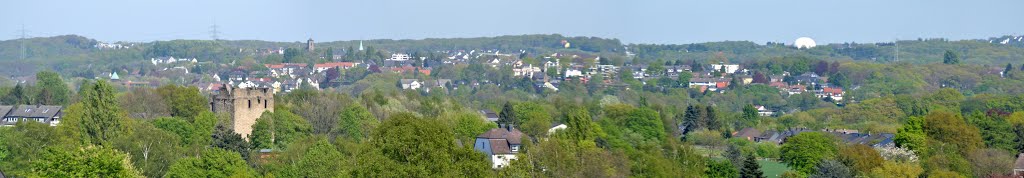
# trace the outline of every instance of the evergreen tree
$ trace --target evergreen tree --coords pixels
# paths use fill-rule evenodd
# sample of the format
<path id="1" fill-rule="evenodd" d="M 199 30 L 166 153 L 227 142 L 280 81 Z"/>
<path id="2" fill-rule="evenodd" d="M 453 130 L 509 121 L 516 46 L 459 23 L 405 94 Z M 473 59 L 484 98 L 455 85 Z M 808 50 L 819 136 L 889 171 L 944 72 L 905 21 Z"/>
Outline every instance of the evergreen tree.
<path id="1" fill-rule="evenodd" d="M 740 177 L 743 178 L 765 178 L 762 171 L 761 172 L 760 166 L 757 162 L 754 155 L 750 154 L 751 155 L 747 155 L 745 160 L 744 160 L 742 168 L 740 172 Z"/>
<path id="2" fill-rule="evenodd" d="M 518 119 L 514 111 L 513 105 L 510 102 L 506 102 L 503 106 L 503 107 L 499 114 L 499 118 L 498 123 L 501 124 L 508 125 L 512 125 L 517 124 Z"/>
<path id="3" fill-rule="evenodd" d="M 225 150 L 232 151 L 236 152 L 240 154 L 242 158 L 248 158 L 250 148 L 250 144 L 238 134 L 227 128 L 222 125 L 218 125 L 215 130 L 212 136 L 213 140 L 213 147 L 220 148 Z"/>
<path id="4" fill-rule="evenodd" d="M 950 50 L 946 50 L 943 56 L 943 63 L 946 64 L 959 64 L 961 59 L 960 60 L 960 56 L 956 53 Z"/>
<path id="5" fill-rule="evenodd" d="M 701 111 L 699 110 L 701 110 L 699 105 L 689 105 L 686 110 L 683 121 L 686 127 L 685 131 L 683 133 L 684 135 L 691 131 L 697 130 L 704 127 L 701 123 L 700 121 L 701 117 L 699 116 Z"/>
<path id="6" fill-rule="evenodd" d="M 742 168 L 746 169 L 745 168 L 744 164 L 746 164 L 744 160 L 744 156 L 742 152 L 738 146 L 734 144 L 729 144 L 726 149 L 722 156 L 728 159 L 733 166 L 738 170 Z"/>
<path id="7" fill-rule="evenodd" d="M 1008 63 L 1005 68 L 1003 72 L 1003 76 L 1006 77 L 1012 76 L 1010 74 L 1010 73 L 1013 69 L 1013 67 L 1011 63 Z"/>
<path id="8" fill-rule="evenodd" d="M 25 89 L 19 84 L 18 84 L 2 98 L 3 103 L 6 104 L 11 105 L 15 105 L 28 104 L 25 95 Z"/>
<path id="9" fill-rule="evenodd" d="M 715 107 L 707 106 L 705 109 L 704 117 L 702 120 L 704 121 L 704 125 L 706 125 L 707 129 L 712 130 L 717 130 L 721 128 L 721 124 L 718 120 L 717 114 L 714 108 Z"/>

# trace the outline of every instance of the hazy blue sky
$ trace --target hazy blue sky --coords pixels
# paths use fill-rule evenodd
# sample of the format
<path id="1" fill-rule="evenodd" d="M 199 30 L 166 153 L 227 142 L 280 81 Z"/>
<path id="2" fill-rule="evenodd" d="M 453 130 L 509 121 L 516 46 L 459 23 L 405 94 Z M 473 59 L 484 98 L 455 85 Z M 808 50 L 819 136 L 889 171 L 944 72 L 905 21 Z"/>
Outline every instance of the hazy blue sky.
<path id="1" fill-rule="evenodd" d="M 718 0 L 698 1 L 676 0 L 631 0 L 617 1 L 595 0 L 456 0 L 448 1 L 402 0 L 322 1 L 307 0 L 285 1 L 241 0 L 115 0 L 109 1 L 1 0 L 0 5 L 0 39 L 16 39 L 23 23 L 30 36 L 51 36 L 65 34 L 76 34 L 104 41 L 146 41 L 176 39 L 210 39 L 210 27 L 215 23 L 220 26 L 221 38 L 234 40 L 245 39 L 280 41 L 303 41 L 310 37 L 320 41 L 371 39 L 409 39 L 555 33 L 572 36 L 594 36 L 619 39 L 627 43 L 684 43 L 732 40 L 790 42 L 800 36 L 809 36 L 821 43 L 846 42 L 873 42 L 924 37 L 943 37 L 953 39 L 972 39 L 1008 35 L 1020 35 L 1024 30 L 1024 1 L 1020 0 Z"/>

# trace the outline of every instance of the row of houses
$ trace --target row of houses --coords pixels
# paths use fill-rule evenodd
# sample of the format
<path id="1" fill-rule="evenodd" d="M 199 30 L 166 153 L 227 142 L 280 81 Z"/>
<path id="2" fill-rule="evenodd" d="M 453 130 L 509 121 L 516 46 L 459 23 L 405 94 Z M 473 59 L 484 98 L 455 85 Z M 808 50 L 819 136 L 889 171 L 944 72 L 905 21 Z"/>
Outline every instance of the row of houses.
<path id="1" fill-rule="evenodd" d="M 62 115 L 63 117 L 62 106 L 48 105 L 21 105 L 13 106 L 5 105 L 0 107 L 0 114 L 3 118 L 0 122 L 0 126 L 12 126 L 20 122 L 37 122 L 47 124 L 51 126 L 59 125 Z"/>
<path id="2" fill-rule="evenodd" d="M 895 145 L 893 139 L 895 135 L 890 133 L 861 133 L 856 130 L 836 129 L 824 129 L 819 131 L 831 134 L 841 141 L 848 144 L 862 144 L 874 147 L 894 147 Z M 772 130 L 763 132 L 754 128 L 745 128 L 731 134 L 735 138 L 741 138 L 756 142 L 781 144 L 785 142 L 787 138 L 806 132 L 817 132 L 814 130 L 803 128 L 790 129 L 779 131 Z"/>

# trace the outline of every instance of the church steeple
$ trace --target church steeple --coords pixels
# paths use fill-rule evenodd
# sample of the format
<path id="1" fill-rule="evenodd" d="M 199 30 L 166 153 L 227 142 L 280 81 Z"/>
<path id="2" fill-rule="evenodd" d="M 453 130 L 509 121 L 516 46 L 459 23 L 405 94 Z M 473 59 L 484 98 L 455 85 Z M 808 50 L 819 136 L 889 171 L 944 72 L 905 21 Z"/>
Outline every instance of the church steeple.
<path id="1" fill-rule="evenodd" d="M 362 51 L 364 50 L 363 42 L 364 41 L 360 40 L 359 45 L 359 49 L 357 50 Z"/>

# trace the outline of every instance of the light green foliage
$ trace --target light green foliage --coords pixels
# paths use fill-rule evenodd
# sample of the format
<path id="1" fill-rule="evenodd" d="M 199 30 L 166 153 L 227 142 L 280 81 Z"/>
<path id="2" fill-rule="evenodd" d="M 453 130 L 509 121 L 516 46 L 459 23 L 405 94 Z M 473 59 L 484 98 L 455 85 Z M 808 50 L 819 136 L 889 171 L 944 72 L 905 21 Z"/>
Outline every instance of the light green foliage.
<path id="1" fill-rule="evenodd" d="M 725 160 L 721 161 L 709 160 L 708 162 L 708 166 L 704 172 L 705 176 L 709 178 L 734 178 L 739 177 L 739 171 L 730 162 Z"/>
<path id="2" fill-rule="evenodd" d="M 70 124 L 80 125 L 81 131 L 85 137 L 85 142 L 98 145 L 105 145 L 111 139 L 118 135 L 125 133 L 126 129 L 124 125 L 126 118 L 123 112 L 116 102 L 114 90 L 106 81 L 98 81 L 88 89 L 83 89 L 82 100 L 83 107 L 81 107 L 82 111 L 76 111 L 83 113 L 80 115 L 67 115 L 81 118 L 74 118 L 71 120 L 78 120 L 78 123 L 65 123 Z M 67 111 L 70 113 L 75 111 Z"/>
<path id="3" fill-rule="evenodd" d="M 72 150 L 66 150 L 50 147 L 47 151 L 42 153 L 41 158 L 32 164 L 32 168 L 34 176 L 45 177 L 142 177 L 141 173 L 131 165 L 128 155 L 119 151 L 113 149 L 96 146 L 87 146 L 82 148 L 76 148 Z"/>
<path id="4" fill-rule="evenodd" d="M 320 139 L 311 147 L 305 153 L 295 166 L 295 170 L 299 172 L 299 177 L 343 177 L 347 173 L 345 165 L 345 160 L 341 153 L 332 145 L 324 139 Z"/>
<path id="5" fill-rule="evenodd" d="M 165 177 L 175 178 L 196 177 L 223 178 L 230 177 L 254 177 L 254 173 L 238 153 L 217 148 L 207 148 L 199 157 L 193 157 L 183 158 L 172 164 Z"/>
<path id="6" fill-rule="evenodd" d="M 893 139 L 896 145 L 902 147 L 910 149 L 919 152 L 924 149 L 926 136 L 924 132 L 924 117 L 911 117 L 907 119 L 907 123 L 903 125 L 896 134 Z"/>
<path id="7" fill-rule="evenodd" d="M 804 174 L 811 174 L 814 170 L 814 166 L 823 160 L 833 158 L 837 155 L 838 149 L 833 137 L 832 136 L 821 132 L 804 132 L 788 138 L 781 148 L 782 157 L 782 161 L 794 169 Z"/>
<path id="8" fill-rule="evenodd" d="M 525 133 L 532 136 L 538 136 L 545 135 L 550 127 L 553 119 L 549 112 L 548 108 L 534 102 L 521 102 L 514 104 L 513 109 L 519 119 L 521 124 L 517 126 Z"/>
<path id="9" fill-rule="evenodd" d="M 631 130 L 640 134 L 647 139 L 660 140 L 665 138 L 666 136 L 662 121 L 659 116 L 657 111 L 647 108 L 641 108 L 631 111 L 630 114 L 624 120 L 623 124 L 626 128 Z"/>
<path id="10" fill-rule="evenodd" d="M 489 168 L 490 164 L 482 154 L 475 151 L 470 148 L 458 147 L 454 145 L 454 133 L 444 125 L 438 122 L 425 119 L 406 113 L 399 113 L 388 118 L 374 131 L 370 140 L 370 149 L 365 152 L 359 161 L 358 167 L 354 170 L 353 175 L 357 177 L 414 177 L 433 176 L 478 177 L 490 174 Z"/>
<path id="11" fill-rule="evenodd" d="M 252 131 L 249 137 L 250 142 L 253 147 L 257 149 L 268 148 L 274 148 L 273 139 L 273 131 L 272 124 L 273 120 L 272 113 L 266 112 L 259 118 L 256 121 L 252 126 Z"/>
<path id="12" fill-rule="evenodd" d="M 916 178 L 925 171 L 920 167 L 920 165 L 912 163 L 901 163 L 890 161 L 886 161 L 880 166 L 874 169 L 870 172 L 869 177 L 876 178 Z"/>
<path id="13" fill-rule="evenodd" d="M 961 154 L 969 153 L 983 146 L 982 139 L 978 129 L 970 125 L 968 125 L 960 115 L 942 111 L 934 111 L 925 117 L 924 133 L 930 138 L 940 142 L 954 145 L 959 149 Z"/>
<path id="14" fill-rule="evenodd" d="M 170 107 L 171 115 L 175 117 L 186 118 L 190 119 L 199 115 L 203 111 L 208 111 L 209 102 L 208 98 L 202 95 L 196 87 L 181 86 L 175 85 L 166 85 L 157 89 L 157 91 L 166 103 L 166 105 Z"/>
<path id="15" fill-rule="evenodd" d="M 380 121 L 374 116 L 364 107 L 358 104 L 354 104 L 347 107 L 341 112 L 337 127 L 335 127 L 333 133 L 356 140 L 362 140 L 369 136 L 372 130 L 376 128 Z"/>
<path id="16" fill-rule="evenodd" d="M 257 123 L 253 125 L 253 145 L 257 148 L 285 148 L 290 143 L 302 137 L 307 136 L 312 133 L 312 128 L 306 120 L 297 115 L 296 115 L 285 109 L 280 109 L 273 112 L 264 112 L 261 117 L 257 119 Z"/>
<path id="17" fill-rule="evenodd" d="M 857 144 L 855 145 L 851 145 L 845 146 L 839 149 L 838 160 L 845 165 L 849 166 L 852 170 L 857 172 L 866 174 L 867 173 L 879 166 L 885 161 L 881 155 L 873 148 L 869 146 L 861 144 Z"/>
<path id="18" fill-rule="evenodd" d="M 171 164 L 184 155 L 179 136 L 173 133 L 159 129 L 148 123 L 141 122 L 132 124 L 132 128 L 133 132 L 129 135 L 121 135 L 114 139 L 113 144 L 114 148 L 125 152 L 131 156 L 131 162 L 135 167 L 140 169 L 145 176 L 150 177 L 158 177 L 163 176 Z"/>
<path id="19" fill-rule="evenodd" d="M 9 176 L 26 176 L 31 175 L 32 160 L 39 160 L 46 153 L 49 146 L 68 143 L 62 143 L 56 138 L 61 137 L 60 133 L 56 131 L 49 125 L 35 122 L 20 122 L 13 127 L 0 128 L 0 134 L 0 139 L 4 139 L 0 143 L 0 151 L 4 151 L 5 156 L 0 159 L 0 168 L 4 168 L 3 172 Z"/>
<path id="20" fill-rule="evenodd" d="M 480 114 L 469 111 L 459 111 L 461 112 L 448 113 L 442 114 L 437 120 L 445 121 L 449 128 L 452 128 L 455 134 L 455 138 L 462 140 L 465 143 L 473 142 L 473 138 L 480 134 L 498 126 L 495 123 L 487 121 L 481 118 Z"/>

